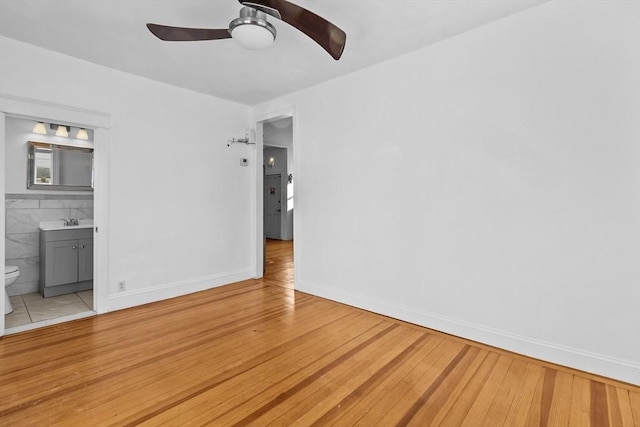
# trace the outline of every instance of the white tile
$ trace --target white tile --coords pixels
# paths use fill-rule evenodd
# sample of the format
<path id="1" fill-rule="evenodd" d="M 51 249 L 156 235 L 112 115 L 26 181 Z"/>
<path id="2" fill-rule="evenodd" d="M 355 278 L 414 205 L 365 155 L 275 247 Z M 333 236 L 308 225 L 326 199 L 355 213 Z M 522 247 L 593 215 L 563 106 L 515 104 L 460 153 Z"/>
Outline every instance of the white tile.
<path id="1" fill-rule="evenodd" d="M 93 200 L 40 200 L 40 208 L 61 208 L 76 209 L 93 208 Z"/>
<path id="2" fill-rule="evenodd" d="M 28 282 L 38 282 L 40 274 L 39 267 L 40 269 L 39 257 L 29 257 L 31 258 L 9 259 L 5 260 L 5 265 L 13 265 L 18 266 L 20 271 L 20 275 L 12 286 L 16 284 Z"/>
<path id="3" fill-rule="evenodd" d="M 97 314 L 93 311 L 85 311 L 70 315 L 46 320 L 19 326 L 15 327 L 6 328 L 5 333 L 6 335 L 32 330 L 48 326 L 62 323 L 67 322 L 78 319 L 95 316 Z"/>
<path id="4" fill-rule="evenodd" d="M 10 328 L 19 326 L 31 323 L 31 319 L 28 313 L 25 305 L 21 296 L 11 296 L 10 299 L 13 308 L 13 312 L 5 316 L 5 328 Z"/>
<path id="5" fill-rule="evenodd" d="M 35 199 L 5 199 L 5 209 L 15 209 L 22 208 L 35 209 L 39 208 L 39 200 Z"/>
<path id="6" fill-rule="evenodd" d="M 18 233 L 14 234 L 9 234 L 5 236 L 5 258 L 10 259 L 34 257 L 39 256 L 39 233 Z"/>
<path id="7" fill-rule="evenodd" d="M 8 295 L 22 295 L 30 293 L 34 293 L 39 291 L 39 281 L 27 281 L 20 283 L 14 283 L 6 288 Z"/>
<path id="8" fill-rule="evenodd" d="M 27 294 L 22 296 L 30 316 L 33 322 L 38 322 L 84 312 L 91 310 L 82 300 L 78 295 L 72 293 L 53 297 L 44 298 L 38 293 L 33 294 Z"/>
<path id="9" fill-rule="evenodd" d="M 83 301 L 89 308 L 93 309 L 93 290 L 87 290 L 85 291 L 81 291 L 76 293 Z"/>
<path id="10" fill-rule="evenodd" d="M 39 222 L 56 220 L 64 218 L 69 218 L 69 209 L 8 209 L 6 212 L 6 234 L 38 232 Z"/>
<path id="11" fill-rule="evenodd" d="M 70 209 L 70 218 L 79 219 L 93 219 L 93 208 L 85 208 L 81 209 Z"/>

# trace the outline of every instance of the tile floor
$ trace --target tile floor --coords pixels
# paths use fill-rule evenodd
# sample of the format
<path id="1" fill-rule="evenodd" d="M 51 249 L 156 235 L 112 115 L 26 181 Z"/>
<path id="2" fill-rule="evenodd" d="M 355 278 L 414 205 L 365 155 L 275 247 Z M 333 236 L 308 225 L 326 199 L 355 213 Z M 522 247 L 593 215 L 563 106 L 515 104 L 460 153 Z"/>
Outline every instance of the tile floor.
<path id="1" fill-rule="evenodd" d="M 12 313 L 5 316 L 5 328 L 11 328 L 54 319 L 85 312 L 92 311 L 93 303 L 93 290 L 88 290 L 75 293 L 45 298 L 38 293 L 19 295 L 9 297 L 14 310 Z"/>

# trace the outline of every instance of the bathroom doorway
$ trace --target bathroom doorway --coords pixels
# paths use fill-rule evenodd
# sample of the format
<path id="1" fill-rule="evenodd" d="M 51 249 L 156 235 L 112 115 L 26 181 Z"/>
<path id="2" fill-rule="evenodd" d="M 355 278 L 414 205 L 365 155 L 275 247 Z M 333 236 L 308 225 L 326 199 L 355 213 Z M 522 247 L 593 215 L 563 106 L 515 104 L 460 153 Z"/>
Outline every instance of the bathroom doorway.
<path id="1" fill-rule="evenodd" d="M 21 98 L 1 95 L 3 109 L 0 113 L 0 150 L 5 154 L 2 158 L 3 172 L 0 181 L 0 198 L 5 206 L 2 212 L 2 225 L 0 229 L 5 237 L 5 242 L 0 251 L 5 263 L 19 266 L 20 276 L 7 289 L 4 277 L 0 283 L 3 291 L 8 294 L 15 311 L 9 315 L 4 315 L 6 302 L 3 296 L 0 308 L 3 315 L 0 322 L 0 335 L 19 332 L 105 312 L 106 276 L 105 260 L 97 254 L 107 254 L 107 238 L 98 232 L 98 223 L 106 223 L 106 154 L 106 148 L 108 116 L 101 113 L 87 111 Z M 93 289 L 67 287 L 61 295 L 44 298 L 39 287 L 41 270 L 40 253 L 40 224 L 61 221 L 79 220 L 78 226 L 91 236 L 94 249 L 91 259 Z M 48 191 L 27 188 L 27 141 L 34 141 L 68 147 L 93 146 L 93 191 L 57 189 Z M 66 128 L 68 136 L 56 135 L 56 129 L 50 124 Z M 34 132 L 35 124 L 45 123 L 45 133 Z M 77 247 L 87 251 L 91 247 L 84 239 Z M 77 136 L 81 128 L 87 133 L 87 140 L 82 132 Z"/>

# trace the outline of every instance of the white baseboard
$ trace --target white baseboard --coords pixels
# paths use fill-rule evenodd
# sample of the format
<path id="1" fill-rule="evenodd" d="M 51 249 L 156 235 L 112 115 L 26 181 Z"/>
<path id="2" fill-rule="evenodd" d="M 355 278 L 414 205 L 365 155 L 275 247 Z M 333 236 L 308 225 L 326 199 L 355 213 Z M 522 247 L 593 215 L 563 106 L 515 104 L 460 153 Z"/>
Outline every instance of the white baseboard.
<path id="1" fill-rule="evenodd" d="M 158 285 L 141 289 L 108 294 L 107 311 L 113 311 L 123 309 L 189 294 L 253 278 L 253 273 L 249 270 L 241 270 L 220 275 L 214 275 L 201 277 Z"/>
<path id="2" fill-rule="evenodd" d="M 640 363 L 615 358 L 578 349 L 547 342 L 452 318 L 430 313 L 418 311 L 412 308 L 401 306 L 351 293 L 319 286 L 304 282 L 296 281 L 296 290 L 356 307 L 460 337 L 556 364 L 626 382 L 640 386 Z"/>

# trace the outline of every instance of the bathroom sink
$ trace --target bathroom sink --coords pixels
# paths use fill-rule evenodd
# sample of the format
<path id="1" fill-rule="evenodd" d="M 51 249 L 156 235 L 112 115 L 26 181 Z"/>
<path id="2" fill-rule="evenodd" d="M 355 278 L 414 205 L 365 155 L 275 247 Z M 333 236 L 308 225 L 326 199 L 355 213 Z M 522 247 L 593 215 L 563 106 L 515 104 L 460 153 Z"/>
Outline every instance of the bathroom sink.
<path id="1" fill-rule="evenodd" d="M 82 220 L 78 220 L 78 225 L 65 225 L 64 220 L 50 221 L 39 222 L 39 229 L 43 231 L 60 230 L 66 229 L 87 228 L 93 228 L 93 219 L 88 219 L 84 220 L 80 219 Z"/>

